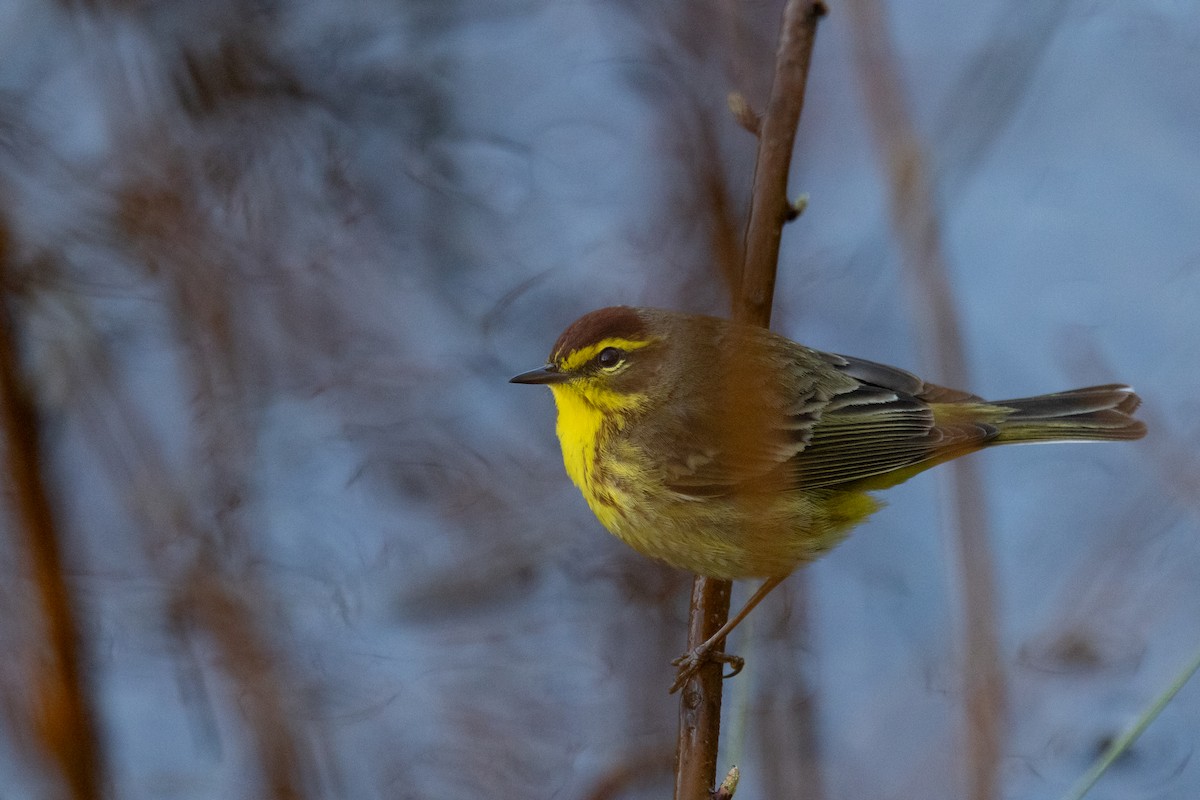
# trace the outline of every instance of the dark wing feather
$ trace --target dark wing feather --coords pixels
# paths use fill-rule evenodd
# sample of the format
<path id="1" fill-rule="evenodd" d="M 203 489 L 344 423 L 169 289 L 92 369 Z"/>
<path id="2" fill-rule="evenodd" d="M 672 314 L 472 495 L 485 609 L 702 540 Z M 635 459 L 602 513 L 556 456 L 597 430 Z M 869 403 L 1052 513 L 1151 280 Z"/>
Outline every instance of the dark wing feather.
<path id="1" fill-rule="evenodd" d="M 997 429 L 989 423 L 958 414 L 955 419 L 937 419 L 933 404 L 962 403 L 965 407 L 984 402 L 975 395 L 927 383 L 907 371 L 869 361 L 831 354 L 822 354 L 835 369 L 860 381 L 856 388 L 832 400 L 825 408 L 806 447 L 790 460 L 794 485 L 799 488 L 819 488 L 855 482 L 939 458 L 947 452 L 965 450 L 980 445 L 997 435 Z"/>
<path id="2" fill-rule="evenodd" d="M 818 353 L 822 358 L 839 371 L 856 379 L 862 383 L 917 398 L 928 403 L 986 402 L 978 396 L 965 392 L 944 387 L 924 381 L 915 375 L 902 369 L 862 359 L 829 353 Z"/>
<path id="3" fill-rule="evenodd" d="M 977 447 L 997 435 L 996 427 L 964 413 L 937 420 L 931 404 L 962 403 L 965 410 L 983 401 L 973 395 L 926 383 L 911 373 L 874 362 L 815 351 L 781 340 L 771 340 L 759 359 L 745 358 L 737 362 L 755 367 L 727 382 L 738 387 L 738 396 L 761 398 L 763 403 L 748 415 L 746 409 L 707 409 L 697 418 L 671 426 L 684 435 L 674 440 L 686 442 L 679 459 L 666 465 L 665 483 L 680 494 L 701 497 L 742 491 L 821 488 L 853 483 Z M 746 417 L 762 416 L 762 422 L 750 421 L 751 435 L 711 436 L 710 420 L 725 420 L 727 425 L 745 425 Z"/>

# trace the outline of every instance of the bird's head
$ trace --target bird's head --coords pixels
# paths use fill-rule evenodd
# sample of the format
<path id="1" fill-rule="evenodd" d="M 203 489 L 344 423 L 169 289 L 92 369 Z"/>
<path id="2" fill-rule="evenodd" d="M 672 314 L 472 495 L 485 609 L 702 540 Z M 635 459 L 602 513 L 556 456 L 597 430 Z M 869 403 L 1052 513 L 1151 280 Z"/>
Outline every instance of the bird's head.
<path id="1" fill-rule="evenodd" d="M 514 376 L 511 383 L 549 385 L 560 404 L 565 399 L 577 399 L 600 411 L 629 412 L 643 409 L 651 402 L 654 389 L 668 360 L 669 338 L 666 334 L 667 319 L 660 319 L 664 313 L 622 306 L 598 309 L 581 317 L 564 330 L 553 347 L 546 366 Z"/>

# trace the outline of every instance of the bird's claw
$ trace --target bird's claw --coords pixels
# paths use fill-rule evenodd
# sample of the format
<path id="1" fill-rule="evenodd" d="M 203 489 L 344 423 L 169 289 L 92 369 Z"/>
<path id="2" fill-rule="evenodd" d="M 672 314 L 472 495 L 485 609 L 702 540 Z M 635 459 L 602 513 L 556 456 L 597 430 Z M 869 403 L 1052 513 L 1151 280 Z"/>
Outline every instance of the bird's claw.
<path id="1" fill-rule="evenodd" d="M 675 679 L 669 689 L 669 693 L 673 694 L 680 690 L 699 670 L 706 661 L 710 661 L 730 665 L 731 671 L 722 675 L 723 679 L 731 678 L 741 672 L 745 664 L 745 660 L 738 656 L 722 652 L 714 652 L 709 648 L 701 646 L 688 652 L 673 660 L 671 664 L 679 668 Z"/>

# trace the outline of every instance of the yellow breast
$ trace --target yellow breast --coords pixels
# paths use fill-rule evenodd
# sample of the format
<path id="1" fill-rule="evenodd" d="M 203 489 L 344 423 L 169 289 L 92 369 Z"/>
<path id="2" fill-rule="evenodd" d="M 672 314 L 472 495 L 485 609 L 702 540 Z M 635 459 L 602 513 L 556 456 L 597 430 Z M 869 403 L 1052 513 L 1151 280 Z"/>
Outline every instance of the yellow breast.
<path id="1" fill-rule="evenodd" d="M 561 446 L 566 470 L 569 476 L 586 496 L 595 467 L 598 439 L 604 420 L 604 414 L 570 387 L 556 385 L 551 387 L 558 411 L 557 433 Z"/>
<path id="2" fill-rule="evenodd" d="M 616 533 L 621 521 L 620 507 L 624 495 L 613 482 L 603 480 L 598 462 L 605 434 L 620 430 L 624 421 L 622 412 L 634 407 L 641 398 L 620 398 L 611 393 L 591 391 L 586 395 L 574 386 L 551 385 L 558 412 L 557 431 L 563 455 L 565 469 L 572 481 L 577 485 L 593 513 L 606 528 Z"/>
<path id="3" fill-rule="evenodd" d="M 761 495 L 692 497 L 668 489 L 648 465 L 646 456 L 626 434 L 646 400 L 643 396 L 617 395 L 589 385 L 551 384 L 558 412 L 557 429 L 566 470 L 595 515 L 608 530 L 642 553 L 690 571 L 723 578 L 782 576 L 833 546 L 851 528 L 879 507 L 877 503 L 864 492 L 840 492 L 835 490 L 774 492 Z"/>

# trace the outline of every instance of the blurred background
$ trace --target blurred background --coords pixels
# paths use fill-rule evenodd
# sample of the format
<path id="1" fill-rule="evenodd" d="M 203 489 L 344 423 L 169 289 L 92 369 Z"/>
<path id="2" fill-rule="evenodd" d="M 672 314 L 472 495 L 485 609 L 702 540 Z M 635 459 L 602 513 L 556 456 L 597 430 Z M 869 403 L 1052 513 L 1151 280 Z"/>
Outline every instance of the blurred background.
<path id="1" fill-rule="evenodd" d="M 5 486 L 0 588 L 0 799 L 69 796 L 58 766 L 46 597 L 65 596 L 98 756 L 93 766 L 112 798 L 645 798 L 669 796 L 677 713 L 668 661 L 683 650 L 690 577 L 644 560 L 602 531 L 562 472 L 549 393 L 505 381 L 541 364 L 560 329 L 586 310 L 617 302 L 726 314 L 757 144 L 725 108 L 732 90 L 761 110 L 767 97 L 781 2 L 564 2 L 528 0 L 92 0 L 0 1 L 0 203 L 8 325 L 36 422 L 9 428 L 9 476 L 32 463 L 13 431 L 33 431 L 51 527 L 32 536 L 22 514 L 23 483 Z M 974 392 L 1002 398 L 1122 380 L 1139 388 L 1151 434 L 1138 444 L 1006 448 L 975 456 L 983 490 L 968 500 L 986 521 L 1007 712 L 998 766 L 998 798 L 1058 798 L 1191 659 L 1200 641 L 1200 355 L 1200 11 L 1187 2 L 866 3 L 882 15 L 870 31 L 836 0 L 818 35 L 790 185 L 812 202 L 784 234 L 773 328 L 808 345 L 894 364 L 943 380 L 926 356 L 928 324 L 891 221 L 896 212 L 873 86 L 907 112 L 920 146 Z M 964 795 L 962 603 L 938 470 L 888 492 L 888 506 L 837 550 L 774 593 L 730 644 L 749 664 L 727 687 L 723 763 L 742 767 L 740 798 L 958 798 Z M 1192 798 L 1200 794 L 1200 685 L 1189 685 L 1089 796 L 1099 798 Z M 58 584 L 40 566 L 48 531 L 58 545 Z M 884 36 L 891 61 L 864 60 L 864 42 Z"/>

